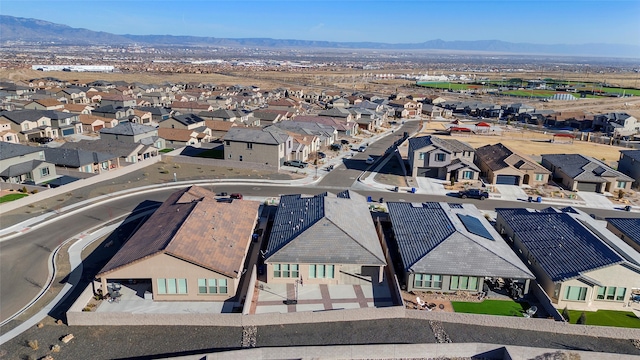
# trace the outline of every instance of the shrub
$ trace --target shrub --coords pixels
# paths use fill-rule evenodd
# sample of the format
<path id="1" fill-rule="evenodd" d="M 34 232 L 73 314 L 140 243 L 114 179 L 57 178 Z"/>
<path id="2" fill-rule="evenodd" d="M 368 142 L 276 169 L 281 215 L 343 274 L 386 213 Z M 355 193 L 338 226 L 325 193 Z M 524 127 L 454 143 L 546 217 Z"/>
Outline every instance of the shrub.
<path id="1" fill-rule="evenodd" d="M 583 311 L 577 321 L 576 324 L 582 324 L 582 325 L 586 324 L 586 315 L 584 311 Z"/>
<path id="2" fill-rule="evenodd" d="M 27 343 L 28 346 L 34 350 L 38 350 L 39 347 L 38 342 L 37 340 L 29 340 Z"/>
<path id="3" fill-rule="evenodd" d="M 564 318 L 566 322 L 570 322 L 570 317 L 569 312 L 566 306 L 565 307 L 564 309 L 563 309 L 561 314 L 563 318 Z"/>
<path id="4" fill-rule="evenodd" d="M 623 199 L 623 198 L 625 194 L 626 193 L 622 190 L 619 190 L 618 193 L 618 198 L 619 200 Z"/>
<path id="5" fill-rule="evenodd" d="M 23 186 L 21 190 L 22 193 L 27 193 L 28 191 L 26 187 L 27 186 Z"/>
<path id="6" fill-rule="evenodd" d="M 37 194 L 38 193 L 38 189 L 35 189 L 30 192 L 33 194 Z"/>

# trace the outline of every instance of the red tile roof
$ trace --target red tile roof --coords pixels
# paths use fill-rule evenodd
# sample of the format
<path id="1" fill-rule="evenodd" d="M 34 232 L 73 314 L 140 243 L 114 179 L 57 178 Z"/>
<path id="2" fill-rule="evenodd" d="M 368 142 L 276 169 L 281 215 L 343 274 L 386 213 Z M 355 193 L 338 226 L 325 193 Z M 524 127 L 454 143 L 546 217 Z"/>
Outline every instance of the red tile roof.
<path id="1" fill-rule="evenodd" d="M 201 187 L 192 186 L 172 194 L 122 247 L 97 275 L 99 277 L 130 264 L 138 262 L 160 253 L 164 253 L 230 277 L 237 278 L 241 274 L 245 257 L 249 247 L 258 216 L 259 202 L 244 200 L 234 200 L 230 202 L 218 202 L 213 193 Z"/>

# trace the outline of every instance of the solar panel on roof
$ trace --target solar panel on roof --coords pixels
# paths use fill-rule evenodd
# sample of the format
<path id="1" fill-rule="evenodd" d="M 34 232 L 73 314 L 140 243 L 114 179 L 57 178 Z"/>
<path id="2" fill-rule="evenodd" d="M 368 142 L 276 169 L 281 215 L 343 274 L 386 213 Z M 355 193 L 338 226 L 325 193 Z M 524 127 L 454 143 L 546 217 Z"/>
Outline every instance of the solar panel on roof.
<path id="1" fill-rule="evenodd" d="M 462 222 L 467 230 L 468 231 L 473 234 L 486 238 L 490 240 L 495 240 L 489 232 L 484 226 L 478 218 L 469 215 L 457 214 L 458 217 Z"/>
<path id="2" fill-rule="evenodd" d="M 452 209 L 461 209 L 463 208 L 462 204 L 456 203 L 448 203 L 449 207 Z"/>

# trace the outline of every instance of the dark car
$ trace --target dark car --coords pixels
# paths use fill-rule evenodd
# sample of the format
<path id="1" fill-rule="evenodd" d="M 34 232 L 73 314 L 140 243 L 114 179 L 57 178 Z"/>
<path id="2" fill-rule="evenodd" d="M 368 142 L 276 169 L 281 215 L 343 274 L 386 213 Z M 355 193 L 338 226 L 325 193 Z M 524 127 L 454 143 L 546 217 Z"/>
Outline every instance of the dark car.
<path id="1" fill-rule="evenodd" d="M 232 193 L 231 195 L 230 193 L 230 198 L 233 199 L 243 199 L 243 195 L 239 193 Z"/>
<path id="2" fill-rule="evenodd" d="M 326 154 L 323 152 L 318 152 L 317 155 L 319 159 L 323 159 L 326 158 Z"/>
<path id="3" fill-rule="evenodd" d="M 348 140 L 344 139 L 342 139 L 341 142 L 341 144 L 346 145 L 350 143 Z"/>
<path id="4" fill-rule="evenodd" d="M 489 193 L 485 191 L 478 189 L 467 189 L 469 190 L 460 191 L 459 193 L 459 197 L 463 199 L 469 198 L 473 198 L 483 200 L 489 197 Z"/>
<path id="5" fill-rule="evenodd" d="M 54 140 L 50 137 L 37 137 L 33 139 L 33 141 L 42 144 L 46 144 Z"/>
<path id="6" fill-rule="evenodd" d="M 343 145 L 339 144 L 335 143 L 337 144 L 333 144 L 329 147 L 333 150 L 337 151 L 341 150 L 342 146 Z"/>

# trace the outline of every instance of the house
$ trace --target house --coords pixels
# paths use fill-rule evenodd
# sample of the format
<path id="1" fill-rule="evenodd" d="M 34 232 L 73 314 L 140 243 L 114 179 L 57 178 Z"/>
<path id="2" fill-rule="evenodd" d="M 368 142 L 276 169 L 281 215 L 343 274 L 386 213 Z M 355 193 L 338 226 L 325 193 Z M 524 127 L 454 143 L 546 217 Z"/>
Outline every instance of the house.
<path id="1" fill-rule="evenodd" d="M 142 124 L 152 125 L 154 122 L 153 123 L 153 118 L 151 112 L 139 110 L 140 109 L 134 109 L 133 113 L 134 114 L 129 117 L 129 121 L 132 122 Z"/>
<path id="2" fill-rule="evenodd" d="M 274 126 L 288 132 L 304 135 L 312 135 L 317 137 L 319 142 L 319 147 L 327 147 L 336 142 L 338 136 L 338 132 L 336 128 L 332 126 L 319 123 L 291 121 L 282 121 L 272 126 Z M 268 130 L 269 126 L 264 128 Z"/>
<path id="3" fill-rule="evenodd" d="M 472 204 L 461 204 L 430 202 L 421 203 L 389 202 L 387 204 L 394 237 L 402 263 L 403 274 L 406 290 L 454 292 L 459 291 L 482 292 L 485 278 L 500 278 L 511 279 L 518 283 L 523 295 L 528 293 L 530 280 L 534 279 L 534 275 L 518 257 L 491 225 Z"/>
<path id="4" fill-rule="evenodd" d="M 419 116 L 422 112 L 422 103 L 411 100 L 409 99 L 403 98 L 390 101 L 388 105 L 394 108 L 395 112 L 395 116 L 399 118 L 407 118 Z"/>
<path id="5" fill-rule="evenodd" d="M 436 105 L 432 105 L 426 104 L 428 105 L 423 105 L 422 110 L 422 114 L 429 116 L 431 118 L 437 118 L 441 117 L 448 118 L 452 116 L 452 111 L 448 109 L 443 108 Z"/>
<path id="6" fill-rule="evenodd" d="M 606 228 L 606 225 L 583 212 L 572 208 L 557 209 L 549 208 L 543 210 L 525 209 L 497 209 L 496 229 L 506 236 L 520 255 L 529 265 L 536 277 L 536 281 L 546 293 L 556 307 L 562 309 L 595 311 L 599 309 L 624 310 L 630 298 L 631 290 L 640 288 L 640 254 Z"/>
<path id="7" fill-rule="evenodd" d="M 202 111 L 213 111 L 214 107 L 210 104 L 206 103 L 201 103 L 193 101 L 173 101 L 170 106 L 173 111 L 177 111 L 181 113 L 196 113 Z"/>
<path id="8" fill-rule="evenodd" d="M 165 120 L 169 119 L 170 115 L 169 111 L 162 107 L 146 106 L 144 107 L 139 107 L 138 110 L 147 112 L 151 113 L 152 120 L 155 122 L 159 123 Z"/>
<path id="9" fill-rule="evenodd" d="M 11 128 L 11 122 L 8 120 L 0 118 L 0 141 L 18 144 L 20 142 L 18 132 Z"/>
<path id="10" fill-rule="evenodd" d="M 171 148 L 175 148 L 184 146 L 193 145 L 203 142 L 208 142 L 211 140 L 210 131 L 207 127 L 207 132 L 200 132 L 197 130 L 182 129 L 174 128 L 161 128 L 163 127 L 157 129 L 159 137 L 165 141 L 166 147 Z"/>
<path id="11" fill-rule="evenodd" d="M 373 283 L 384 281 L 383 269 L 387 265 L 380 241 L 366 201 L 361 195 L 348 190 L 337 194 L 326 193 L 313 196 L 291 195 L 281 196 L 263 260 L 266 265 L 267 283 L 293 283 L 300 278 L 305 284 L 353 284 L 364 277 Z"/>
<path id="12" fill-rule="evenodd" d="M 223 137 L 232 127 L 238 126 L 239 125 L 233 122 L 228 122 L 213 120 L 205 120 L 205 126 L 209 129 L 212 140 L 219 139 Z"/>
<path id="13" fill-rule="evenodd" d="M 181 129 L 196 130 L 205 126 L 205 120 L 197 115 L 193 114 L 185 114 L 183 115 L 174 115 L 170 117 L 170 118 L 159 123 L 159 128 L 170 128 Z"/>
<path id="14" fill-rule="evenodd" d="M 0 112 L 0 121 L 3 120 L 9 121 L 12 130 L 16 132 L 21 142 L 27 142 L 39 137 L 50 137 L 55 139 L 59 137 L 58 129 L 52 128 L 51 120 L 46 111 L 38 110 L 19 110 L 17 111 L 4 111 Z"/>
<path id="15" fill-rule="evenodd" d="M 79 149 L 61 148 L 44 148 L 45 156 L 48 162 L 53 163 L 57 167 L 84 173 L 100 173 L 118 167 L 117 155 Z"/>
<path id="16" fill-rule="evenodd" d="M 80 114 L 78 118 L 82 126 L 82 131 L 85 133 L 96 132 L 100 130 L 105 127 L 105 122 L 109 122 L 115 119 L 110 119 L 92 115 L 84 114 Z"/>
<path id="17" fill-rule="evenodd" d="M 267 126 L 267 125 L 271 125 L 280 121 L 285 120 L 285 118 L 280 113 L 271 111 L 257 110 L 259 111 L 254 111 L 253 116 L 259 120 L 261 124 Z"/>
<path id="18" fill-rule="evenodd" d="M 523 185 L 537 186 L 547 184 L 549 180 L 550 171 L 536 162 L 525 156 L 515 152 L 501 143 L 493 145 L 486 145 L 475 150 L 475 162 L 479 167 L 481 174 L 490 184 Z"/>
<path id="19" fill-rule="evenodd" d="M 133 108 L 118 107 L 111 105 L 104 105 L 106 106 L 101 106 L 92 110 L 92 114 L 98 116 L 120 120 L 128 119 L 129 116 L 134 115 L 134 111 Z"/>
<path id="20" fill-rule="evenodd" d="M 32 110 L 62 110 L 64 107 L 66 105 L 57 100 L 52 98 L 43 99 L 35 100 L 25 105 L 23 109 Z"/>
<path id="21" fill-rule="evenodd" d="M 640 131 L 640 122 L 634 117 L 626 113 L 614 112 L 594 116 L 593 125 L 594 130 L 603 132 L 612 136 L 627 136 L 635 134 Z"/>
<path id="22" fill-rule="evenodd" d="M 289 135 L 283 132 L 266 131 L 262 129 L 233 127 L 227 133 L 223 138 L 224 144 L 224 155 L 225 159 L 240 161 L 245 161 L 259 163 L 274 166 L 278 168 L 286 161 L 293 147 L 293 138 Z"/>
<path id="23" fill-rule="evenodd" d="M 50 120 L 52 129 L 57 131 L 57 133 L 64 137 L 64 136 L 68 136 L 82 133 L 82 125 L 79 119 L 79 115 L 72 113 L 56 111 L 45 111 L 46 115 Z"/>
<path id="24" fill-rule="evenodd" d="M 124 122 L 112 128 L 104 128 L 99 130 L 101 139 L 108 140 L 122 141 L 126 142 L 135 143 L 151 144 L 155 143 L 155 146 L 160 149 L 164 148 L 164 143 L 161 138 L 162 138 L 159 134 L 159 129 L 151 126 L 128 122 Z"/>
<path id="25" fill-rule="evenodd" d="M 199 116 L 208 120 L 213 120 L 231 122 L 236 122 L 234 121 L 242 122 L 243 113 L 237 111 L 224 109 L 218 109 L 208 112 L 199 112 Z"/>
<path id="26" fill-rule="evenodd" d="M 326 116 L 306 115 L 295 116 L 295 121 L 300 122 L 305 122 L 322 124 L 328 126 L 334 127 L 340 135 L 348 137 L 356 135 L 358 132 L 358 123 L 352 121 L 350 122 L 343 119 L 335 118 Z"/>
<path id="27" fill-rule="evenodd" d="M 234 200 L 230 202 L 220 202 L 215 198 L 215 194 L 199 186 L 192 186 L 173 193 L 140 227 L 122 246 L 96 276 L 100 280 L 103 293 L 108 291 L 110 282 L 122 279 L 134 279 L 141 283 L 148 283 L 148 289 L 154 301 L 212 301 L 221 302 L 234 298 L 244 269 L 244 264 L 258 217 L 260 203 L 246 200 Z"/>
<path id="28" fill-rule="evenodd" d="M 136 106 L 137 102 L 135 98 L 131 96 L 121 94 L 101 93 L 101 97 L 100 102 L 101 106 L 105 106 L 110 105 L 116 107 L 128 108 L 132 108 Z"/>
<path id="29" fill-rule="evenodd" d="M 91 152 L 97 152 L 111 154 L 117 156 L 116 167 L 119 167 L 127 163 L 136 163 L 145 159 L 157 156 L 159 148 L 158 144 L 146 144 L 129 142 L 118 140 L 111 140 L 99 139 L 97 140 L 81 140 L 77 142 L 66 142 L 59 148 L 72 149 L 80 149 Z"/>
<path id="30" fill-rule="evenodd" d="M 4 142 L 0 142 L 0 179 L 5 182 L 12 183 L 28 183 L 39 184 L 43 182 L 51 180 L 57 177 L 54 164 L 47 162 L 43 148 L 28 146 L 14 143 Z"/>
<path id="31" fill-rule="evenodd" d="M 622 150 L 618 164 L 618 170 L 624 174 L 629 176 L 634 179 L 636 187 L 640 186 L 640 150 Z"/>
<path id="32" fill-rule="evenodd" d="M 411 168 L 413 177 L 433 177 L 450 181 L 452 177 L 454 181 L 471 180 L 477 180 L 479 177 L 480 169 L 473 163 L 475 150 L 469 145 L 463 142 L 453 139 L 448 139 L 432 136 L 417 137 L 410 138 L 408 148 L 408 161 Z"/>
<path id="33" fill-rule="evenodd" d="M 534 112 L 535 108 L 532 106 L 526 104 L 520 103 L 513 103 L 515 104 L 505 105 L 503 107 L 504 113 L 505 115 L 512 114 L 516 115 L 516 116 L 523 113 L 527 113 Z"/>
<path id="34" fill-rule="evenodd" d="M 624 241 L 631 247 L 636 251 L 640 253 L 640 218 L 607 218 L 607 228 L 614 234 Z"/>
<path id="35" fill-rule="evenodd" d="M 61 111 L 66 112 L 68 112 L 78 114 L 88 114 L 90 115 L 93 109 L 94 108 L 90 106 L 85 104 L 65 104 Z"/>
<path id="36" fill-rule="evenodd" d="M 559 182 L 568 189 L 572 191 L 583 191 L 603 193 L 621 190 L 626 191 L 630 189 L 634 179 L 618 171 L 612 169 L 600 161 L 588 156 L 577 154 L 548 154 L 542 156 L 542 165 L 551 171 L 555 182 Z"/>

